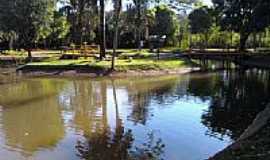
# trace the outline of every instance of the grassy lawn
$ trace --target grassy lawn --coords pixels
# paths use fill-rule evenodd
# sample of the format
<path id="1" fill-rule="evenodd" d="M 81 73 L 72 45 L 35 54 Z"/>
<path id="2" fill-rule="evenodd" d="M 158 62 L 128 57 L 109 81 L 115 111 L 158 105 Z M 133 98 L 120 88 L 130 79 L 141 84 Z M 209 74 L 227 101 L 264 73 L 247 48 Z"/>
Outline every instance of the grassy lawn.
<path id="1" fill-rule="evenodd" d="M 169 69 L 173 69 L 180 68 L 188 65 L 187 64 L 185 61 L 183 61 L 178 59 L 164 60 L 158 60 L 160 61 L 155 60 L 145 59 L 138 59 L 134 60 L 117 60 L 115 66 L 116 70 L 120 71 L 135 70 L 156 70 Z M 103 66 L 108 67 L 110 67 L 111 63 L 110 61 L 101 61 L 103 62 L 99 62 L 95 63 L 95 65 L 103 67 Z"/>
<path id="2" fill-rule="evenodd" d="M 158 70 L 171 69 L 175 69 L 188 66 L 188 63 L 182 60 L 178 59 L 159 60 L 159 61 L 155 60 L 145 59 L 123 60 L 119 59 L 121 60 L 116 60 L 115 68 L 117 71 L 138 70 Z M 90 68 L 92 68 L 109 69 L 111 65 L 111 61 L 96 61 L 92 59 L 81 59 L 79 60 L 55 60 L 51 61 L 41 62 L 28 63 L 27 66 L 30 67 L 30 66 L 34 68 L 42 67 L 53 68 L 78 67 L 87 66 Z"/>
<path id="3" fill-rule="evenodd" d="M 149 53 L 151 52 L 147 49 L 143 49 L 140 51 L 136 49 L 121 49 L 117 51 L 120 52 L 119 57 L 121 59 L 127 59 L 129 57 L 145 58 L 150 58 L 148 57 L 154 56 L 157 54 L 155 53 Z"/>
<path id="4" fill-rule="evenodd" d="M 27 52 L 23 51 L 22 51 L 8 50 L 10 51 L 5 51 L 3 55 L 12 56 L 24 57 L 27 56 Z"/>
<path id="5" fill-rule="evenodd" d="M 137 49 L 118 49 L 117 52 L 118 52 L 120 57 L 128 57 L 126 56 L 132 57 L 136 56 L 136 55 L 141 58 L 145 58 L 157 54 L 155 53 L 151 53 L 149 49 L 143 49 L 140 51 Z M 38 55 L 43 55 L 47 57 L 50 56 L 60 55 L 62 51 L 58 50 L 33 50 L 32 52 L 33 56 Z M 3 55 L 18 56 L 27 56 L 27 52 L 23 50 L 22 51 L 8 50 L 6 52 L 5 50 Z M 180 51 L 180 49 L 175 47 L 168 47 L 166 48 L 162 48 L 160 52 L 164 52 L 173 53 L 176 51 Z M 74 51 L 68 51 L 67 54 L 78 54 L 81 52 L 78 50 Z M 113 49 L 109 49 L 108 48 L 107 53 L 111 55 L 113 51 L 111 50 Z"/>
<path id="6" fill-rule="evenodd" d="M 59 55 L 60 55 L 61 51 L 59 50 L 35 50 L 33 51 L 32 52 L 32 56 L 33 56 L 39 55 L 38 56 L 53 57 Z M 28 54 L 27 51 L 21 50 L 22 51 L 9 50 L 7 51 L 3 51 L 5 52 L 1 55 L 6 56 L 10 56 L 23 57 L 27 57 Z"/>
<path id="7" fill-rule="evenodd" d="M 115 68 L 117 71 L 140 70 L 157 70 L 174 69 L 178 69 L 178 68 L 190 66 L 190 64 L 183 60 L 179 59 L 173 59 L 155 60 L 154 56 L 156 56 L 156 53 L 150 53 L 148 49 L 142 49 L 140 52 L 136 49 L 120 49 L 116 51 L 118 52 L 118 57 L 116 61 Z M 74 69 L 78 68 L 105 69 L 110 69 L 111 65 L 111 60 L 98 61 L 93 58 L 81 58 L 78 60 L 59 60 L 60 55 L 61 57 L 60 51 L 34 51 L 33 57 L 35 54 L 42 55 L 46 55 L 47 58 L 39 62 L 34 62 L 26 64 L 26 68 L 39 69 Z M 168 51 L 173 48 L 164 48 L 163 51 Z M 112 50 L 108 50 L 108 55 L 112 54 Z M 22 56 L 22 53 L 17 52 L 17 56 Z M 9 54 L 16 55 L 16 51 Z"/>

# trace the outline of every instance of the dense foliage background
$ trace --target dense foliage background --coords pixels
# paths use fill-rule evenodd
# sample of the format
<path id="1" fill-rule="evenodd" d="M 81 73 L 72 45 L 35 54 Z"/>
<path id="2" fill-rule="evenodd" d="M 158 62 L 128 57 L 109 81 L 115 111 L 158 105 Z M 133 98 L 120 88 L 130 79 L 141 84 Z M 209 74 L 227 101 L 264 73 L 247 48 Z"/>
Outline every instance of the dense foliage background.
<path id="1" fill-rule="evenodd" d="M 270 47 L 270 1 L 266 0 L 260 0 L 256 1 L 252 0 L 237 1 L 233 0 L 213 0 L 213 6 L 205 6 L 200 0 L 179 0 L 175 1 L 167 0 L 123 0 L 122 10 L 120 14 L 119 21 L 118 44 L 120 48 L 135 48 L 140 47 L 140 41 L 144 41 L 145 47 L 148 47 L 149 40 L 153 35 L 160 36 L 166 35 L 165 46 L 177 46 L 186 49 L 190 46 L 194 48 L 237 48 L 242 50 L 247 48 Z M 89 44 L 103 44 L 102 47 L 113 48 L 115 16 L 115 9 L 105 11 L 106 5 L 110 4 L 108 1 L 98 0 L 0 0 L 0 48 L 9 49 L 17 49 L 21 48 L 28 49 L 35 48 L 56 49 L 62 46 L 70 45 L 72 43 L 79 45 L 85 42 Z"/>

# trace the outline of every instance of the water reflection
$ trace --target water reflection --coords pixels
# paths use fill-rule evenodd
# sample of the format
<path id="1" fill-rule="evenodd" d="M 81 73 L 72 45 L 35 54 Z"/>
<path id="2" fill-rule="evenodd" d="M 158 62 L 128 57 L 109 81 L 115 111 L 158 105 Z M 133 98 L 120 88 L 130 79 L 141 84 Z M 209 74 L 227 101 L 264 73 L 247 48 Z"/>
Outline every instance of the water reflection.
<path id="1" fill-rule="evenodd" d="M 5 136 L 5 142 L 9 149 L 14 149 L 19 151 L 26 155 L 31 154 L 36 151 L 40 148 L 52 148 L 63 138 L 65 133 L 63 123 L 61 119 L 61 111 L 56 106 L 58 106 L 58 100 L 55 96 L 58 90 L 62 88 L 63 86 L 62 82 L 58 82 L 46 80 L 42 81 L 36 80 L 28 81 L 16 84 L 9 84 L 2 87 L 1 91 L 1 96 L 0 100 L 4 107 L 2 111 L 0 122 Z"/>
<path id="2" fill-rule="evenodd" d="M 263 110 L 269 101 L 269 87 L 270 77 L 268 72 L 263 72 L 254 70 L 246 72 L 242 71 L 234 72 L 229 72 L 225 74 L 225 78 L 218 80 L 218 86 L 214 85 L 208 88 L 211 93 L 213 94 L 209 94 L 212 98 L 209 108 L 202 116 L 202 123 L 206 125 L 209 129 L 208 134 L 213 136 L 220 135 L 229 135 L 232 139 L 236 140 L 241 134 L 251 123 L 259 112 Z"/>
<path id="3" fill-rule="evenodd" d="M 177 84 L 176 77 L 166 77 L 161 79 L 155 80 L 154 79 L 141 82 L 142 81 L 136 81 L 132 82 L 127 86 L 128 94 L 128 100 L 132 107 L 132 111 L 128 118 L 136 124 L 139 123 L 145 125 L 146 121 L 150 119 L 152 115 L 149 112 L 151 100 L 157 100 L 156 104 L 157 103 L 161 103 L 159 104 L 165 103 L 165 101 L 171 99 L 173 94 L 172 92 L 175 88 Z M 156 83 L 154 82 L 157 81 Z"/>
<path id="4" fill-rule="evenodd" d="M 180 159 L 204 159 L 227 146 L 233 140 L 247 127 L 259 111 L 263 110 L 265 103 L 269 100 L 270 82 L 269 73 L 260 71 L 238 72 L 230 71 L 230 72 L 194 74 L 177 76 L 168 76 L 151 78 L 109 79 L 104 78 L 98 79 L 58 79 L 54 78 L 26 79 L 16 83 L 0 85 L 0 103 L 3 107 L 0 111 L 0 156 L 9 159 L 22 159 L 26 157 L 39 160 L 52 159 L 95 159 L 99 160 L 114 159 Z M 17 153 L 22 154 L 15 158 L 11 156 Z"/>
<path id="5" fill-rule="evenodd" d="M 154 133 L 147 135 L 149 136 L 147 142 L 143 144 L 143 147 L 137 147 L 133 150 L 134 137 L 131 129 L 125 131 L 121 117 L 120 119 L 117 97 L 117 93 L 114 80 L 111 80 L 112 87 L 113 93 L 113 98 L 115 110 L 115 123 L 116 125 L 113 131 L 107 130 L 103 130 L 103 132 L 97 133 L 90 137 L 86 137 L 86 139 L 90 139 L 86 142 L 78 141 L 76 147 L 78 151 L 78 156 L 84 159 L 108 160 L 121 160 L 142 159 L 158 159 L 162 153 L 165 146 L 160 138 L 155 144 Z M 107 117 L 107 114 L 101 115 Z M 107 123 L 104 120 L 103 123 Z M 108 118 L 103 118 L 106 119 Z"/>
<path id="6" fill-rule="evenodd" d="M 78 131 L 82 130 L 84 135 L 90 136 L 94 133 L 91 132 L 104 132 L 108 129 L 107 118 L 107 84 L 103 82 L 80 81 L 74 81 L 73 84 L 74 89 L 74 93 L 70 99 L 72 103 L 74 115 L 73 119 L 75 127 Z"/>

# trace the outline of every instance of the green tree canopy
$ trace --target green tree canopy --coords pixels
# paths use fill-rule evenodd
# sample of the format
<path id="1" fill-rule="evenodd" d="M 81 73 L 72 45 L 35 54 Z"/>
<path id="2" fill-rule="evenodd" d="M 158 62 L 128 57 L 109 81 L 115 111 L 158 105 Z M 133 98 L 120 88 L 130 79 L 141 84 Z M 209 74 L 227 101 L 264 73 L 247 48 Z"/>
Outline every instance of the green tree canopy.
<path id="1" fill-rule="evenodd" d="M 207 33 L 209 30 L 212 24 L 212 18 L 208 11 L 208 8 L 206 7 L 202 7 L 197 9 L 196 9 L 190 13 L 189 18 L 191 28 L 191 32 L 196 34 L 199 33 Z"/>
<path id="2" fill-rule="evenodd" d="M 246 42 L 249 36 L 252 32 L 256 32 L 264 30 L 270 23 L 270 1 L 268 0 L 243 0 L 239 1 L 235 0 L 213 0 L 214 5 L 215 9 L 219 11 L 222 18 L 221 24 L 225 29 L 232 30 L 236 32 L 240 33 L 240 50 L 244 50 Z"/>
<path id="3" fill-rule="evenodd" d="M 56 1 L 54 0 L 0 0 L 0 17 L 1 27 L 3 31 L 10 32 L 15 32 L 18 36 L 18 42 L 20 46 L 28 50 L 28 56 L 31 57 L 31 49 L 33 44 L 41 34 L 44 34 L 45 27 L 47 32 L 53 20 L 53 13 Z"/>
<path id="4" fill-rule="evenodd" d="M 173 39 L 173 37 L 178 30 L 179 26 L 179 22 L 176 13 L 166 6 L 165 5 L 161 5 L 161 6 L 156 7 L 155 18 L 155 24 L 153 28 L 152 34 L 158 35 L 160 36 L 165 35 L 169 38 L 167 39 Z"/>

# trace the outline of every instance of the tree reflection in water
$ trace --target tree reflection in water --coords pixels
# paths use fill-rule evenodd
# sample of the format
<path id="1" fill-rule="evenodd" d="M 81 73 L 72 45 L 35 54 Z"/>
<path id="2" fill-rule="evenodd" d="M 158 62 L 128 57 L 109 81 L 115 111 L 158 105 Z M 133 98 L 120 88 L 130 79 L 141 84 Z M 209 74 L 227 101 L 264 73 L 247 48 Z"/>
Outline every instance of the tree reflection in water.
<path id="1" fill-rule="evenodd" d="M 114 80 L 111 80 L 113 92 L 113 96 L 116 115 L 115 114 L 116 126 L 113 132 L 108 129 L 101 132 L 95 134 L 95 135 L 90 137 L 86 137 L 87 141 L 85 142 L 79 140 L 77 143 L 76 148 L 78 152 L 78 156 L 83 159 L 92 160 L 92 159 L 99 160 L 132 160 L 139 159 L 144 160 L 155 159 L 162 159 L 161 156 L 163 152 L 164 145 L 161 139 L 155 140 L 154 133 L 148 134 L 148 141 L 140 146 L 133 146 L 134 138 L 133 134 L 131 129 L 125 131 L 122 121 L 119 115 L 119 110 L 118 106 L 116 89 Z M 107 117 L 107 114 L 101 115 Z M 105 121 L 102 122 L 106 123 Z M 103 118 L 106 119 L 108 118 Z"/>
<path id="2" fill-rule="evenodd" d="M 248 71 L 247 72 L 241 71 L 236 73 L 228 72 L 225 77 L 221 78 L 217 84 L 208 86 L 209 93 L 211 94 L 212 99 L 210 103 L 209 109 L 202 115 L 202 123 L 207 126 L 209 130 L 206 134 L 220 138 L 221 138 L 225 135 L 229 135 L 232 139 L 236 140 L 241 134 L 252 122 L 258 113 L 264 109 L 266 105 L 269 101 L 269 87 L 270 77 L 269 72 L 264 72 L 256 70 Z"/>
<path id="3" fill-rule="evenodd" d="M 54 148 L 65 135 L 65 130 L 63 122 L 61 118 L 61 111 L 59 108 L 59 104 L 58 100 L 55 96 L 59 91 L 63 89 L 66 84 L 66 81 L 58 80 L 59 81 L 47 80 L 40 80 L 26 80 L 20 83 L 13 84 L 7 84 L 1 87 L 0 100 L 1 104 L 5 107 L 1 112 L 0 123 L 1 124 L 0 129 L 2 129 L 5 136 L 5 141 L 6 145 L 15 150 L 19 151 L 22 155 L 26 157 L 31 156 L 37 151 L 42 148 Z"/>
<path id="4" fill-rule="evenodd" d="M 82 159 L 152 159 L 161 159 L 171 153 L 178 154 L 178 148 L 181 144 L 183 132 L 179 132 L 175 139 L 171 139 L 164 136 L 165 134 L 172 135 L 178 131 L 193 128 L 189 126 L 194 119 L 203 123 L 207 128 L 203 127 L 200 123 L 196 124 L 192 133 L 200 133 L 208 144 L 209 136 L 202 135 L 205 133 L 216 138 L 236 139 L 248 126 L 259 112 L 264 109 L 265 105 L 269 100 L 270 82 L 270 73 L 258 71 L 234 72 L 193 74 L 182 76 L 168 76 L 156 78 L 138 79 L 91 79 L 93 80 L 77 79 L 72 81 L 48 79 L 30 79 L 16 85 L 1 85 L 0 103 L 6 108 L 1 112 L 0 121 L 7 146 L 17 149 L 18 147 L 31 155 L 40 149 L 55 148 L 61 139 L 65 139 L 65 135 L 76 134 L 76 138 L 71 145 L 76 145 L 76 153 L 73 146 L 70 150 L 75 158 L 77 153 Z M 184 101 L 190 104 L 186 106 L 181 106 Z M 181 115 L 190 116 L 185 119 L 181 119 Z M 171 110 L 170 114 L 159 115 Z M 155 134 L 163 138 L 162 142 Z M 63 147 L 58 150 L 61 155 Z M 198 131 L 197 126 L 204 129 Z M 178 125 L 183 121 L 184 126 Z M 163 142 L 167 145 L 165 150 Z M 173 148 L 171 144 L 177 144 Z M 150 132 L 147 137 L 148 128 Z M 185 142 L 188 144 L 193 142 Z"/>
<path id="5" fill-rule="evenodd" d="M 161 139 L 156 140 L 153 133 L 149 133 L 147 142 L 139 146 L 134 146 L 133 144 L 135 140 L 131 129 L 126 132 L 122 132 L 122 134 L 113 133 L 113 132 L 100 135 L 93 137 L 86 142 L 78 141 L 76 148 L 78 152 L 78 156 L 83 159 L 92 160 L 92 159 L 97 160 L 161 160 L 164 152 L 165 145 L 163 144 Z"/>
<path id="6" fill-rule="evenodd" d="M 155 83 L 151 80 L 146 81 L 142 82 L 135 82 L 127 87 L 128 95 L 128 100 L 129 102 L 132 106 L 132 111 L 130 115 L 129 114 L 128 119 L 132 121 L 136 124 L 141 124 L 145 125 L 146 123 L 153 115 L 151 115 L 149 106 L 153 100 L 158 101 L 155 103 L 162 104 L 166 103 L 166 101 L 171 100 L 174 94 L 175 89 L 178 83 L 177 84 L 176 78 L 178 77 L 167 77 L 169 78 L 162 79 Z"/>

